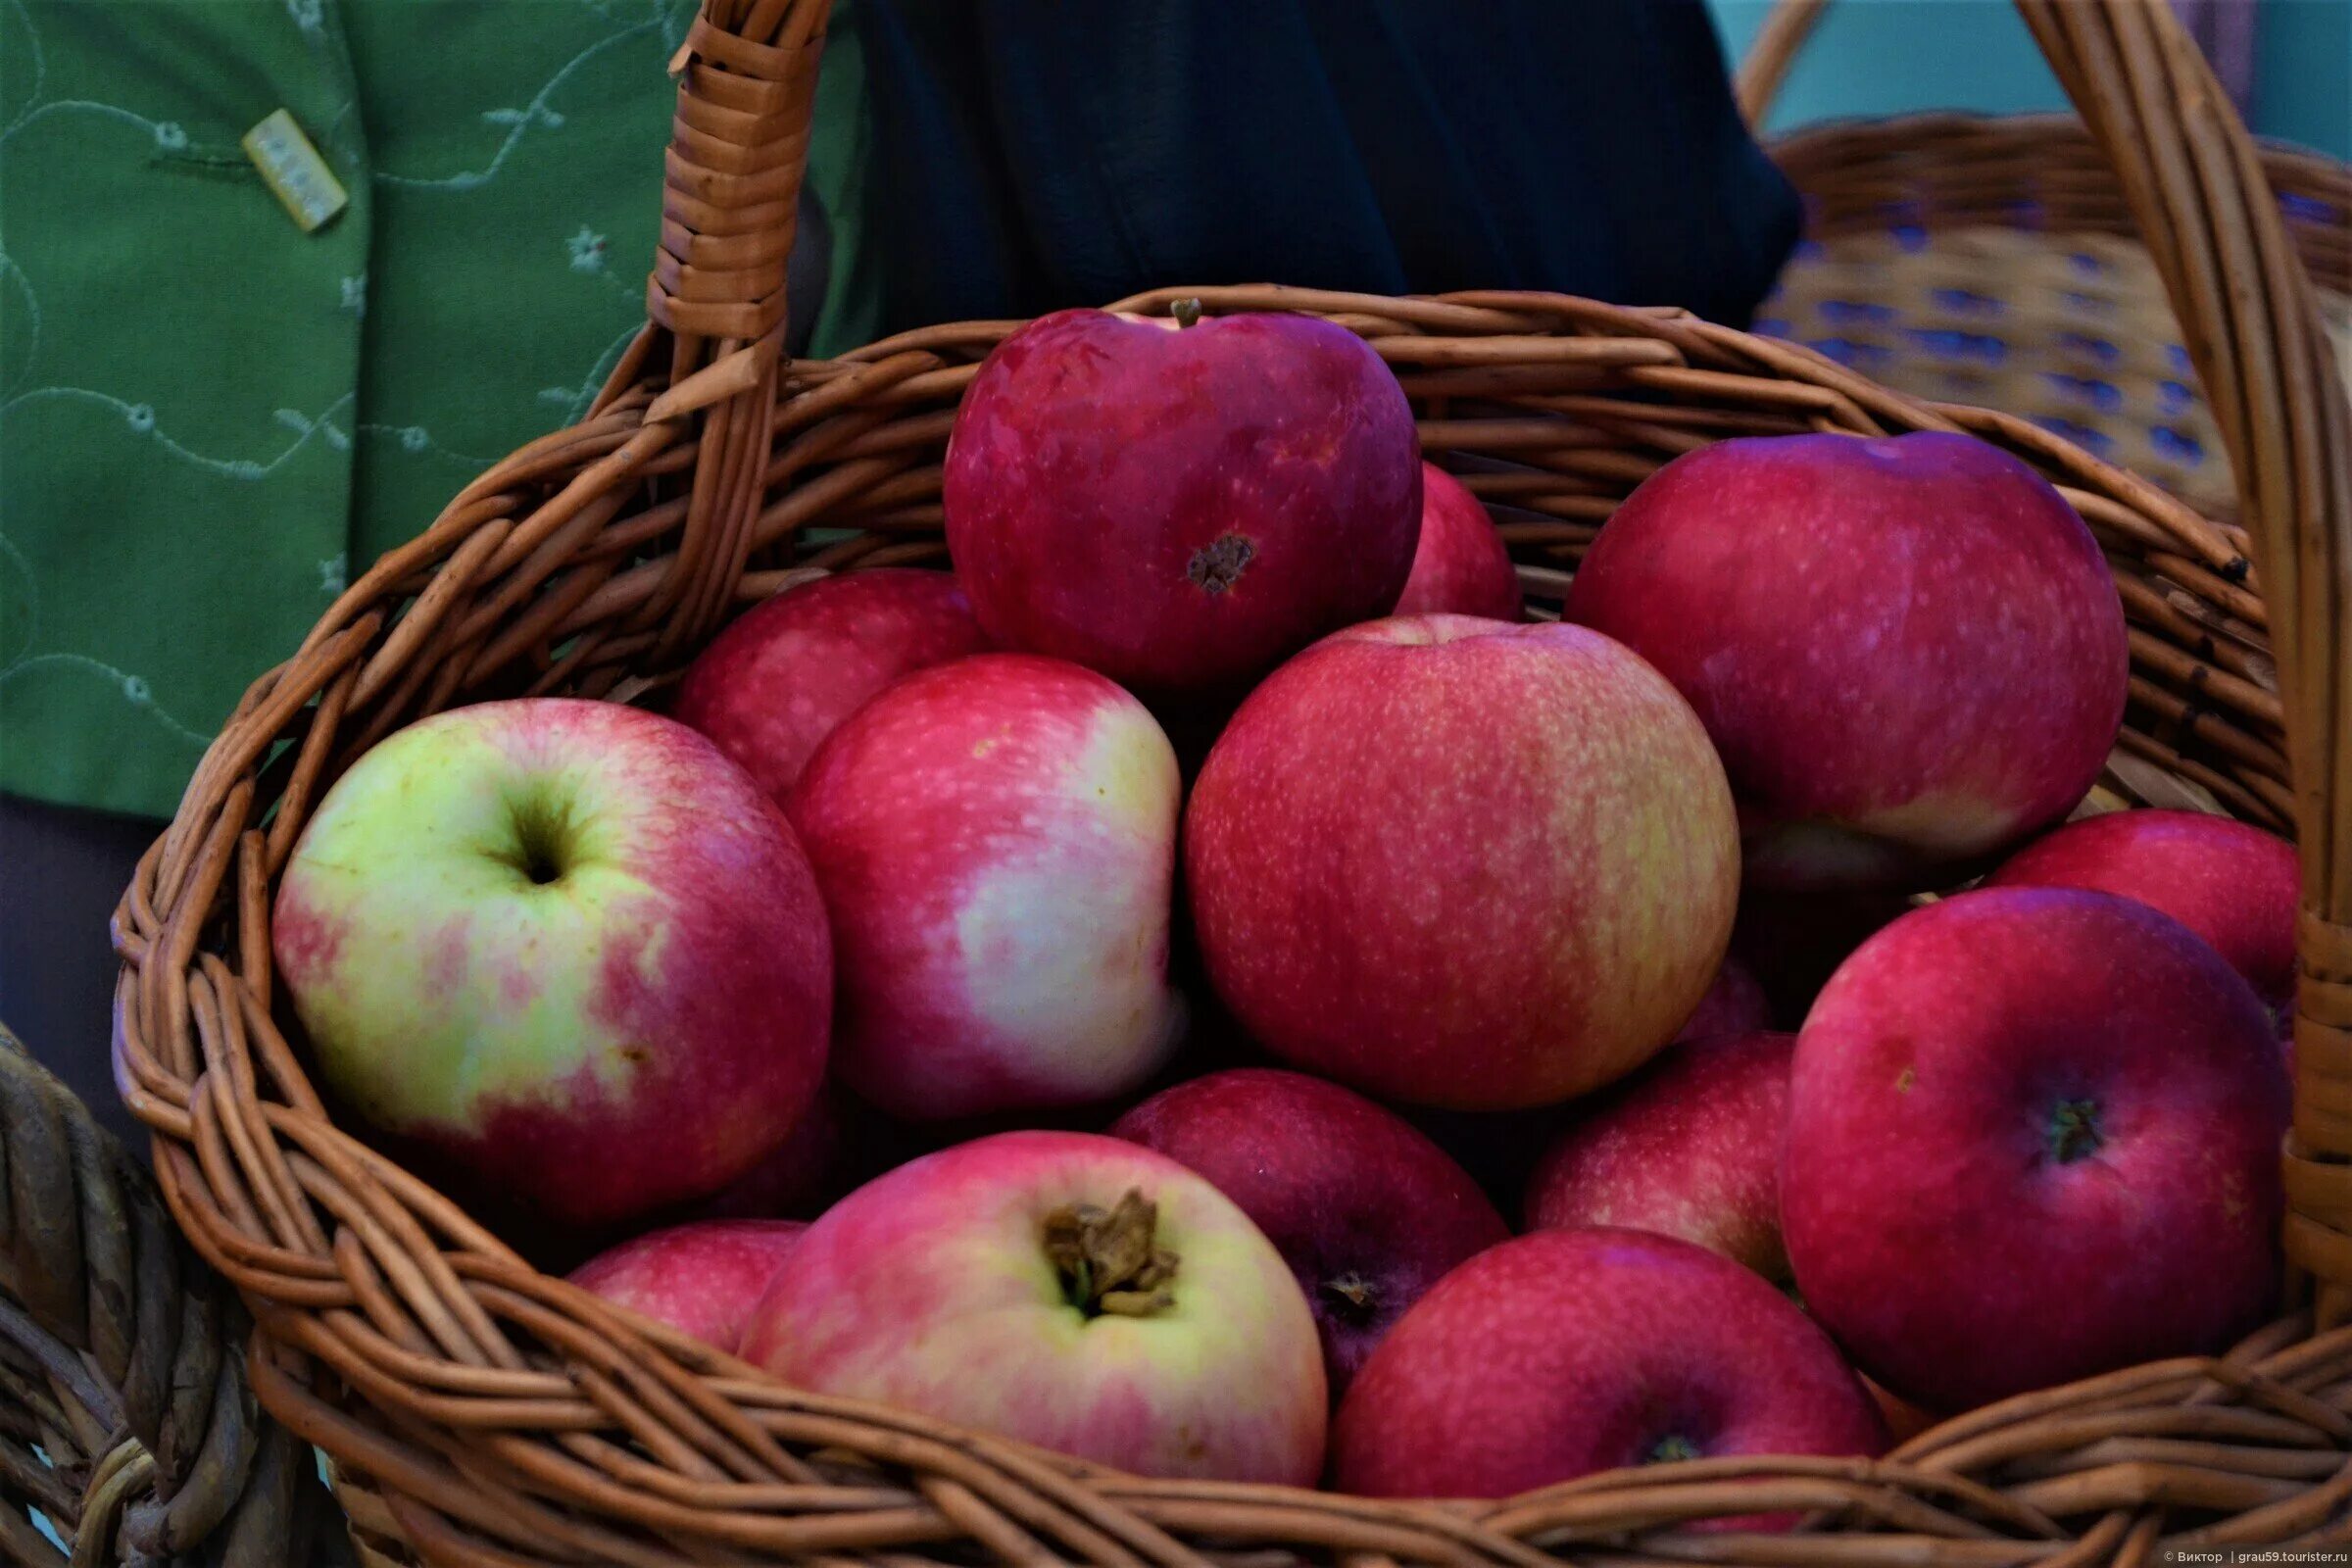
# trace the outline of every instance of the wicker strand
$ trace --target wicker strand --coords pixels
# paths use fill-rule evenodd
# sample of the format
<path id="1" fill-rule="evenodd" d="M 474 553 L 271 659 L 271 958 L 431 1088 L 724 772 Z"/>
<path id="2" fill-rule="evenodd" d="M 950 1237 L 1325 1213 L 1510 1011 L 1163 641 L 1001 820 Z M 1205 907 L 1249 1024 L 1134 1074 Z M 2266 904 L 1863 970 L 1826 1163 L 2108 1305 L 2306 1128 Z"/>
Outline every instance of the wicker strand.
<path id="1" fill-rule="evenodd" d="M 326 1503 L 305 1450 L 254 1409 L 240 1359 L 247 1319 L 237 1302 L 188 1260 L 142 1175 L 73 1096 L 0 1027 L 0 1365 L 16 1372 L 0 1396 L 0 1541 L 14 1541 L 23 1561 L 44 1561 L 22 1508 L 38 1506 L 73 1543 L 72 1562 L 226 1563 L 238 1568 L 308 1564 L 310 1533 Z M 25 1402 L 36 1389 L 44 1393 L 45 1418 Z M 36 1442 L 49 1457 L 45 1465 L 28 1451 Z"/>

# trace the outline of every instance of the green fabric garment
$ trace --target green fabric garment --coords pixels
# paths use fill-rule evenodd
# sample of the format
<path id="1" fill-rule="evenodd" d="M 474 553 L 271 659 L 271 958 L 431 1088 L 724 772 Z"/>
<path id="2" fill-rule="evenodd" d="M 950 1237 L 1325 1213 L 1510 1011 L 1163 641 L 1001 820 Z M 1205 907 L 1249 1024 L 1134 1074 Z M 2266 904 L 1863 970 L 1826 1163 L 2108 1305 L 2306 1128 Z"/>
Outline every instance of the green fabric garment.
<path id="1" fill-rule="evenodd" d="M 508 451 L 579 416 L 641 319 L 673 92 L 664 71 L 693 14 L 684 0 L 0 0 L 0 789 L 74 806 L 168 813 L 206 743 L 251 679 L 289 652 L 355 570 L 424 526 L 466 480 Z M 290 220 L 238 145 L 245 131 L 279 107 L 291 112 L 350 195 L 349 208 L 313 234 Z M 858 62 L 836 33 L 821 95 L 811 179 L 836 214 L 858 169 Z M 834 280 L 817 352 L 859 342 L 854 236 L 836 220 Z"/>

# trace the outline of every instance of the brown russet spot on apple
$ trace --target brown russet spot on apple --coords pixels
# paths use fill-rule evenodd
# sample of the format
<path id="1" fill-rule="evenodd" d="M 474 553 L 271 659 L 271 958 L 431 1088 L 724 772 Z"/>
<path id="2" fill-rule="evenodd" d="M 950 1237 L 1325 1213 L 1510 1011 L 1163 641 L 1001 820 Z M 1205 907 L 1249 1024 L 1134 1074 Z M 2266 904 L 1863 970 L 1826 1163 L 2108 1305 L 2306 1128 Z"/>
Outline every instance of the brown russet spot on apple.
<path id="1" fill-rule="evenodd" d="M 1066 1297 L 1088 1318 L 1106 1315 L 1143 1317 L 1174 1305 L 1174 1296 L 1168 1287 L 1178 1269 L 1178 1254 L 1156 1244 L 1156 1205 L 1137 1189 L 1130 1189 L 1109 1211 L 1089 1203 L 1065 1204 L 1047 1215 L 1044 1228 L 1044 1250 L 1061 1276 Z"/>
<path id="2" fill-rule="evenodd" d="M 1211 595 L 1222 594 L 1238 580 L 1255 553 L 1254 543 L 1246 536 L 1229 532 L 1194 554 L 1188 565 L 1187 574 L 1190 581 Z"/>
<path id="3" fill-rule="evenodd" d="M 1907 1096 L 1915 1087 L 1917 1075 L 1915 1067 L 1906 1065 L 1897 1076 L 1894 1082 L 1895 1093 Z"/>

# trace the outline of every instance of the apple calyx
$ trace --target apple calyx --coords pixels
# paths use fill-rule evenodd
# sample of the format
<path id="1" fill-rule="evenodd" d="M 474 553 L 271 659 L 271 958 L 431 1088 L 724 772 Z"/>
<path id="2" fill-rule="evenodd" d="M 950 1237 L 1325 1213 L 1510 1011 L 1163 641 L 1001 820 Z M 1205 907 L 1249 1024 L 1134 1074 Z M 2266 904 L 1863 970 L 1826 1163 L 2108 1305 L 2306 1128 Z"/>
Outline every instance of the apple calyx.
<path id="1" fill-rule="evenodd" d="M 1379 1293 L 1372 1283 L 1353 1271 L 1348 1271 L 1319 1284 L 1317 1295 L 1332 1316 L 1351 1327 L 1366 1327 L 1374 1320 L 1379 1306 Z"/>
<path id="2" fill-rule="evenodd" d="M 2094 1153 L 2104 1143 L 2096 1120 L 2097 1102 L 2089 1100 L 2067 1100 L 2059 1102 L 2053 1110 L 2048 1130 L 2050 1155 L 2057 1164 L 2070 1164 Z"/>
<path id="3" fill-rule="evenodd" d="M 1238 533 L 1227 533 L 1196 552 L 1188 564 L 1187 575 L 1192 582 L 1212 596 L 1224 593 L 1238 580 L 1255 553 L 1254 543 L 1246 536 Z"/>
<path id="4" fill-rule="evenodd" d="M 1687 1438 L 1679 1434 L 1669 1434 L 1655 1443 L 1642 1461 L 1646 1464 L 1669 1463 L 1694 1460 L 1702 1457 L 1701 1450 Z"/>
<path id="5" fill-rule="evenodd" d="M 1170 314 L 1177 323 L 1179 329 L 1191 328 L 1201 318 L 1203 312 L 1202 302 L 1198 298 L 1188 298 L 1171 302 Z"/>
<path id="6" fill-rule="evenodd" d="M 1144 1317 L 1174 1305 L 1174 1295 L 1168 1287 L 1178 1269 L 1179 1255 L 1155 1242 L 1156 1205 L 1136 1189 L 1130 1189 L 1109 1211 L 1089 1203 L 1067 1204 L 1051 1212 L 1045 1220 L 1044 1250 L 1060 1275 L 1066 1298 L 1088 1318 L 1106 1315 Z"/>

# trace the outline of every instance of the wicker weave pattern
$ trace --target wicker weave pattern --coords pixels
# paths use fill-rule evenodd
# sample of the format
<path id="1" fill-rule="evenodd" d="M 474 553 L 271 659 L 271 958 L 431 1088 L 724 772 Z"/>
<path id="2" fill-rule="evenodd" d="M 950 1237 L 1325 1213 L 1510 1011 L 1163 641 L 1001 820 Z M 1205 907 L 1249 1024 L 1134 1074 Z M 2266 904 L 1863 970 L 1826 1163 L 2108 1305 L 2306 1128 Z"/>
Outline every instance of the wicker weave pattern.
<path id="1" fill-rule="evenodd" d="M 2141 1560 L 2160 1542 L 2336 1538 L 2352 1494 L 2352 1333 L 2290 1317 L 2226 1359 L 2151 1365 L 1971 1414 L 1878 1463 L 1769 1458 L 1649 1467 L 1476 1507 L 1123 1478 L 896 1411 L 802 1394 L 540 1274 L 437 1194 L 332 1124 L 276 1018 L 267 923 L 270 889 L 318 792 L 363 748 L 405 721 L 465 700 L 530 691 L 635 697 L 657 690 L 729 607 L 761 598 L 802 570 L 940 560 L 940 458 L 957 398 L 1008 321 L 941 326 L 779 373 L 758 313 L 714 341 L 649 328 L 583 425 L 530 445 L 472 484 L 427 531 L 353 585 L 290 661 L 258 680 L 199 769 L 172 828 L 145 858 L 119 913 L 122 1083 L 156 1135 L 159 1183 L 176 1220 L 245 1294 L 276 1353 L 253 1368 L 262 1400 L 381 1502 L 368 1517 L 435 1563 L 1077 1560 L 1113 1567 L 1317 1559 L 1393 1562 L 2068 1563 Z M 2348 1282 L 2352 1088 L 2352 860 L 2342 662 L 2349 506 L 2341 401 L 2291 270 L 2254 299 L 2222 298 L 2219 253 L 2286 258 L 2273 214 L 2207 202 L 2254 188 L 2228 122 L 2196 119 L 2199 68 L 2161 9 L 2027 4 L 2105 145 L 2225 160 L 2194 192 L 2157 174 L 2132 185 L 2133 204 L 2189 235 L 2156 261 L 2192 319 L 2224 325 L 2197 353 L 2257 523 L 2258 583 L 2241 536 L 2018 418 L 1912 402 L 1806 350 L 1659 311 L 1501 292 L 1403 301 L 1265 287 L 1154 292 L 1122 307 L 1312 310 L 1365 335 L 1413 398 L 1425 446 L 1501 514 L 1534 601 L 1550 605 L 1601 518 L 1660 462 L 1728 434 L 1965 428 L 2024 455 L 2065 487 L 2115 560 L 2133 629 L 2132 754 L 2197 782 L 2245 815 L 2299 826 L 2311 877 L 2294 1254 L 2331 1280 Z M 1769 1509 L 1816 1510 L 1846 1539 L 1685 1535 L 1678 1521 Z M 821 6 L 723 4 L 715 24 L 761 39 L 815 38 Z M 808 50 L 735 54 L 707 36 L 682 92 L 704 96 L 720 56 L 750 74 L 805 69 Z M 2149 80 L 2173 121 L 2142 121 L 2117 95 Z"/>
<path id="2" fill-rule="evenodd" d="M 329 1511 L 305 1448 L 254 1408 L 241 1356 L 249 1323 L 239 1302 L 186 1255 L 143 1174 L 72 1095 L 0 1027 L 0 1557 L 34 1568 L 60 1568 L 69 1560 L 34 1528 L 26 1510 L 38 1508 L 74 1548 L 73 1563 L 295 1568 L 310 1563 L 313 1529 Z"/>

